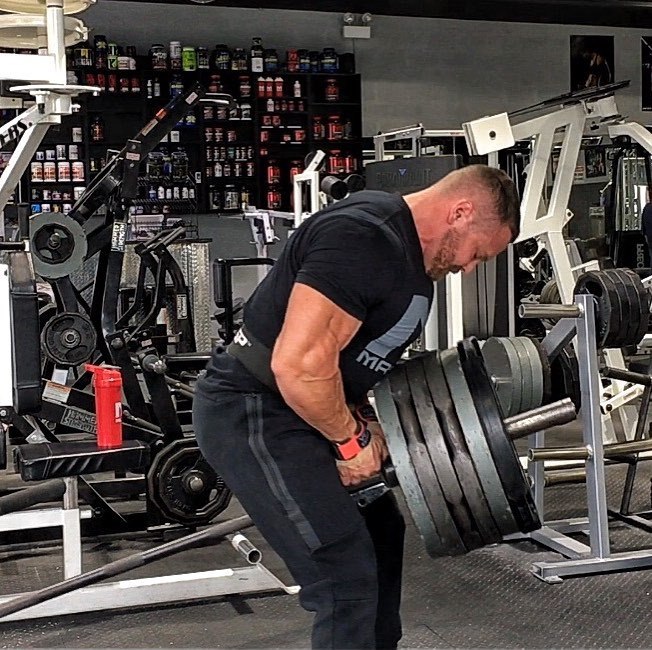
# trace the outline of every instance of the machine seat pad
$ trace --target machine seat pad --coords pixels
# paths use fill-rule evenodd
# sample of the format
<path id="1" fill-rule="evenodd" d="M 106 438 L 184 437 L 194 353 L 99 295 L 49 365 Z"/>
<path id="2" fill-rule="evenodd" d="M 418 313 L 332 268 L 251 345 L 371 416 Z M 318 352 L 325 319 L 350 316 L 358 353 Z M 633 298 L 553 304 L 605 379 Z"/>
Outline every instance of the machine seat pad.
<path id="1" fill-rule="evenodd" d="M 144 471 L 149 465 L 150 447 L 140 440 L 124 440 L 120 448 L 108 449 L 99 449 L 94 441 L 76 442 L 24 444 L 14 448 L 14 465 L 16 472 L 19 472 L 23 480 L 28 481 L 89 474 L 110 471 Z"/>

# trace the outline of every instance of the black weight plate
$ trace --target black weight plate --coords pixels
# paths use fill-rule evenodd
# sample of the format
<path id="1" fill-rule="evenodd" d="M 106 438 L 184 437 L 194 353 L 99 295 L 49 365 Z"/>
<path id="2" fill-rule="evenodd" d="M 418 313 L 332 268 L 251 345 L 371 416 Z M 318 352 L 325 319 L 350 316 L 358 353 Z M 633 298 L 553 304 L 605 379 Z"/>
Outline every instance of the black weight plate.
<path id="1" fill-rule="evenodd" d="M 534 344 L 540 357 L 543 379 L 543 397 L 542 404 L 547 404 L 551 402 L 551 393 L 552 389 L 551 380 L 551 370 L 549 358 L 539 340 L 535 338 L 531 338 L 532 343 Z"/>
<path id="2" fill-rule="evenodd" d="M 89 318 L 80 313 L 72 312 L 62 312 L 54 316 L 45 323 L 41 332 L 41 341 L 44 354 L 55 363 L 63 367 L 75 367 L 89 360 L 95 350 L 97 342 L 97 337 L 95 329 Z"/>
<path id="3" fill-rule="evenodd" d="M 420 429 L 420 425 L 413 402 L 410 384 L 407 373 L 408 362 L 398 366 L 388 377 L 401 423 L 410 458 L 422 491 L 441 540 L 446 549 L 447 555 L 454 555 L 466 553 L 466 549 L 450 513 L 427 449 L 421 440 L 423 436 Z"/>
<path id="4" fill-rule="evenodd" d="M 485 544 L 498 543 L 501 539 L 501 535 L 493 519 L 476 471 L 469 453 L 450 395 L 437 352 L 429 352 L 421 357 L 429 393 L 456 472 L 457 477 L 474 522 Z"/>
<path id="5" fill-rule="evenodd" d="M 649 331 L 650 319 L 651 298 L 650 294 L 641 282 L 639 289 L 639 297 L 641 305 L 641 310 L 642 316 L 639 330 L 636 334 L 635 340 L 640 342 Z"/>
<path id="6" fill-rule="evenodd" d="M 458 352 L 462 368 L 484 431 L 493 459 L 514 517 L 521 532 L 530 532 L 542 526 L 538 516 L 527 478 L 523 470 L 516 450 L 504 427 L 500 406 L 488 374 L 484 365 L 477 340 L 471 337 L 458 343 Z"/>
<path id="7" fill-rule="evenodd" d="M 514 517 L 499 476 L 478 414 L 461 366 L 458 354 L 456 349 L 449 349 L 441 352 L 440 356 L 442 367 L 465 440 L 494 520 L 503 536 L 518 532 L 519 528 Z"/>
<path id="8" fill-rule="evenodd" d="M 223 481 L 204 460 L 194 438 L 182 438 L 174 441 L 159 451 L 155 457 L 147 473 L 147 495 L 164 519 L 187 525 L 207 524 L 228 506 L 231 498 L 231 493 Z M 200 490 L 193 491 L 189 488 L 187 480 L 190 474 L 196 470 L 203 483 Z"/>
<path id="9" fill-rule="evenodd" d="M 576 355 L 570 345 L 560 351 L 560 352 L 550 363 L 551 371 L 551 392 L 550 403 L 568 397 L 572 399 L 578 413 L 581 407 L 581 390 L 579 382 L 579 369 Z"/>
<path id="10" fill-rule="evenodd" d="M 574 294 L 592 294 L 596 299 L 596 337 L 598 346 L 603 348 L 618 347 L 618 336 L 621 325 L 619 309 L 619 299 L 618 292 L 612 279 L 603 272 L 599 271 L 590 271 L 581 275 L 575 285 Z"/>
<path id="11" fill-rule="evenodd" d="M 540 294 L 539 301 L 542 304 L 557 304 L 561 303 L 561 300 L 557 284 L 555 280 L 549 280 L 543 287 Z"/>
<path id="12" fill-rule="evenodd" d="M 546 335 L 546 328 L 542 320 L 531 318 L 525 319 L 517 319 L 517 335 L 526 337 L 538 340 L 543 339 Z"/>
<path id="13" fill-rule="evenodd" d="M 650 316 L 650 294 L 643 284 L 637 273 L 629 269 L 619 269 L 631 288 L 635 290 L 636 294 L 636 302 L 637 314 L 640 314 L 638 326 L 636 330 L 632 332 L 632 337 L 630 341 L 632 345 L 638 345 L 643 338 L 648 332 Z"/>
<path id="14" fill-rule="evenodd" d="M 620 301 L 621 326 L 618 337 L 619 347 L 623 347 L 632 343 L 640 324 L 640 307 L 637 290 L 625 273 L 621 273 L 622 269 L 609 269 L 603 271 L 614 283 L 618 292 Z"/>
<path id="15" fill-rule="evenodd" d="M 439 557 L 447 554 L 447 550 L 443 544 L 436 528 L 409 455 L 399 415 L 390 384 L 388 375 L 373 388 L 378 417 L 385 434 L 388 448 L 394 470 L 412 517 L 420 533 L 427 551 L 431 557 Z M 395 373 L 396 368 L 388 374 Z"/>
<path id="16" fill-rule="evenodd" d="M 467 549 L 471 550 L 483 546 L 483 541 L 474 525 L 451 460 L 445 440 L 439 424 L 431 396 L 427 387 L 425 373 L 421 357 L 419 356 L 407 362 L 405 366 L 415 412 L 421 428 L 416 432 L 421 434 L 419 442 L 425 446 L 435 473 L 457 529 Z"/>

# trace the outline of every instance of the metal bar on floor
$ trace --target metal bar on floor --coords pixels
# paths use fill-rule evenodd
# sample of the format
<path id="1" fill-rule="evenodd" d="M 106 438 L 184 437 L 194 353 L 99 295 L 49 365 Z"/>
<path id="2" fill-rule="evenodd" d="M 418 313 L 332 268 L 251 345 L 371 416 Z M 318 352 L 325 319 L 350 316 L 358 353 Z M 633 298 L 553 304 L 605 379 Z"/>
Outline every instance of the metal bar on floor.
<path id="1" fill-rule="evenodd" d="M 126 580 L 90 586 L 68 593 L 4 617 L 0 621 L 5 622 L 57 616 L 79 613 L 120 609 L 196 600 L 202 600 L 235 594 L 281 591 L 290 594 L 296 593 L 299 588 L 287 586 L 259 563 L 251 566 L 148 578 Z M 0 605 L 22 595 L 0 596 Z"/>

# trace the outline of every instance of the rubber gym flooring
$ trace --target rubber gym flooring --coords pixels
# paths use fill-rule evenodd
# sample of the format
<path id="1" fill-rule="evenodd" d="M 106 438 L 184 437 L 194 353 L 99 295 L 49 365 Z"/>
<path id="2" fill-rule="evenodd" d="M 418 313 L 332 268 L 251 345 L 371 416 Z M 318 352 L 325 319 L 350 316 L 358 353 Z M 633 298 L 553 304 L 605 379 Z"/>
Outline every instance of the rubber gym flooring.
<path id="1" fill-rule="evenodd" d="M 548 585 L 535 578 L 529 571 L 532 562 L 561 559 L 558 555 L 526 540 L 481 549 L 460 557 L 431 559 L 425 553 L 417 532 L 408 517 L 403 604 L 404 635 L 401 648 L 652 648 L 652 572 L 645 570 L 566 579 L 560 584 Z M 299 608 L 297 596 L 273 594 L 260 596 L 227 597 L 208 602 L 66 616 L 57 618 L 0 624 L 1 648 L 166 648 L 297 648 L 309 646 L 310 615 Z M 53 546 L 26 545 L 22 547 L 0 547 L 0 592 L 9 594 L 45 586 L 61 579 L 61 549 Z M 129 578 L 244 566 L 244 561 L 225 543 L 186 552 L 123 576 Z M 161 543 L 143 537 L 85 540 L 84 545 L 84 570 Z M 546 488 L 546 520 L 583 515 L 586 489 L 581 484 Z M 612 551 L 652 547 L 652 535 L 616 524 L 611 531 Z M 637 510 L 649 509 L 652 462 L 640 463 L 632 505 Z M 254 528 L 246 534 L 263 552 L 263 563 L 283 579 L 290 580 L 278 558 L 269 549 Z M 623 465 L 606 468 L 610 506 L 619 504 L 625 471 Z M 234 502 L 220 519 L 242 513 Z"/>

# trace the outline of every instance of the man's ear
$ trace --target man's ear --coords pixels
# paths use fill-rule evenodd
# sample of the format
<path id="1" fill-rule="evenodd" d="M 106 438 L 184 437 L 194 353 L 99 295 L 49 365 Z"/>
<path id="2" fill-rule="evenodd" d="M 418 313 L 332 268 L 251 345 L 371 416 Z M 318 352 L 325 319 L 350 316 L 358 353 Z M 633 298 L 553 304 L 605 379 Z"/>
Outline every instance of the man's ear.
<path id="1" fill-rule="evenodd" d="M 474 211 L 473 205 L 471 201 L 467 199 L 461 199 L 451 204 L 448 217 L 448 221 L 449 225 L 453 225 L 459 228 L 466 228 L 471 225 Z"/>

